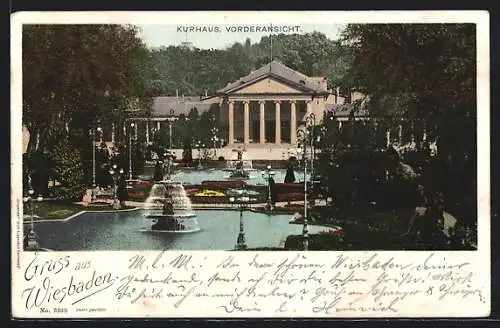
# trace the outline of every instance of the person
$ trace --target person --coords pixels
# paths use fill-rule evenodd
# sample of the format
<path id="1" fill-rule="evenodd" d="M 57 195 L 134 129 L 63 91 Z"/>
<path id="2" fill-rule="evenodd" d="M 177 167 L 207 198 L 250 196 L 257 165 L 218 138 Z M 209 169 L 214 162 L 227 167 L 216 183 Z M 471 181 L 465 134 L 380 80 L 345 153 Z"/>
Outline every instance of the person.
<path id="1" fill-rule="evenodd" d="M 117 186 L 117 196 L 120 202 L 121 206 L 125 206 L 125 201 L 129 199 L 128 193 L 126 187 L 126 181 L 124 177 L 122 176 L 120 176 Z"/>
<path id="2" fill-rule="evenodd" d="M 433 249 L 443 249 L 448 243 L 447 237 L 444 233 L 444 205 L 442 194 L 434 191 L 427 199 L 426 209 L 423 215 L 416 213 L 416 215 L 412 220 L 408 232 L 405 234 L 410 238 L 413 243 L 424 244 L 430 245 Z"/>
<path id="3" fill-rule="evenodd" d="M 159 181 L 163 180 L 163 162 L 157 159 L 154 171 L 154 175 L 153 180 L 155 181 Z"/>

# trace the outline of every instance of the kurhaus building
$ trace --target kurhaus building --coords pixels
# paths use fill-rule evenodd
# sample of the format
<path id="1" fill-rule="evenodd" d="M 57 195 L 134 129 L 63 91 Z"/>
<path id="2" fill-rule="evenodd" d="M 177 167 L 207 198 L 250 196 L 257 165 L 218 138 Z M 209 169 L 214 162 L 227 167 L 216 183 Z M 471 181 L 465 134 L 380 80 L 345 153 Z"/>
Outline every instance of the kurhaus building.
<path id="1" fill-rule="evenodd" d="M 212 95 L 196 96 L 188 96 L 182 95 L 154 97 L 150 114 L 146 117 L 136 116 L 129 118 L 126 125 L 114 124 L 102 126 L 102 132 L 96 142 L 105 142 L 111 147 L 116 140 L 124 140 L 128 134 L 140 142 L 152 143 L 153 135 L 159 131 L 169 133 L 169 128 L 181 115 L 188 116 L 191 109 L 196 108 L 199 114 L 209 110 L 219 112 L 219 126 L 226 130 L 221 133 L 227 141 L 226 149 L 230 150 L 235 147 L 243 147 L 250 151 L 254 148 L 257 152 L 259 148 L 278 148 L 284 150 L 296 148 L 297 142 L 297 129 L 309 113 L 314 113 L 315 124 L 319 124 L 326 112 L 331 112 L 340 121 L 349 119 L 348 103 L 362 98 L 362 94 L 354 92 L 346 96 L 341 96 L 338 89 L 330 91 L 327 87 L 327 79 L 323 77 L 309 77 L 286 66 L 276 59 L 264 66 L 235 81 L 229 83 Z M 359 110 L 356 114 L 356 119 L 368 119 L 367 114 Z M 141 110 L 131 110 L 139 114 Z"/>
<path id="2" fill-rule="evenodd" d="M 363 97 L 358 93 L 354 93 L 346 97 L 340 97 L 338 89 L 333 92 L 327 88 L 327 79 L 323 77 L 309 77 L 286 66 L 277 59 L 216 91 L 214 95 L 207 95 L 203 97 L 181 96 L 155 97 L 150 117 L 138 118 L 132 118 L 137 123 L 135 128 L 140 130 L 138 138 L 143 141 L 149 142 L 152 129 L 168 129 L 168 124 L 181 114 L 187 115 L 192 108 L 196 108 L 200 113 L 215 107 L 219 112 L 219 126 L 226 127 L 228 139 L 228 146 L 243 145 L 247 148 L 254 148 L 273 146 L 295 146 L 297 142 L 297 129 L 309 113 L 313 113 L 315 118 L 315 125 L 322 121 L 325 111 L 333 111 L 348 100 L 352 101 Z M 347 118 L 348 113 L 338 110 L 339 118 Z"/>
<path id="3" fill-rule="evenodd" d="M 221 123 L 228 126 L 228 136 L 229 144 L 241 143 L 245 145 L 273 143 L 277 145 L 284 143 L 297 144 L 296 130 L 306 114 L 314 113 L 317 122 L 321 121 L 325 108 L 325 103 L 329 95 L 326 77 L 309 77 L 289 68 L 275 60 L 217 91 L 215 97 L 221 99 L 220 114 Z"/>

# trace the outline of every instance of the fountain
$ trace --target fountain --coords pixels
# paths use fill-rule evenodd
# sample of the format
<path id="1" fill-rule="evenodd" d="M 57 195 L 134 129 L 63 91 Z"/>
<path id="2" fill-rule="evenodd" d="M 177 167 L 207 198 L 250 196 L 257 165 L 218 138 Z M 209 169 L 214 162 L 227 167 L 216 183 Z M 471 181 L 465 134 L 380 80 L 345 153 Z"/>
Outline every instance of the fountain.
<path id="1" fill-rule="evenodd" d="M 234 149 L 232 151 L 237 153 L 237 159 L 229 161 L 228 160 L 227 167 L 231 172 L 230 178 L 235 179 L 248 179 L 250 175 L 249 171 L 253 169 L 251 160 L 243 160 L 243 154 L 244 150 L 240 149 Z"/>
<path id="2" fill-rule="evenodd" d="M 155 222 L 151 228 L 154 231 L 181 233 L 186 233 L 199 231 L 200 229 L 196 215 L 192 210 L 192 204 L 181 182 L 175 182 L 170 179 L 171 173 L 171 168 L 173 161 L 173 156 L 169 151 L 164 154 L 165 161 L 163 169 L 166 174 L 162 181 L 158 181 L 152 186 L 149 196 L 146 200 L 145 205 L 145 217 Z"/>
<path id="3" fill-rule="evenodd" d="M 153 231 L 157 231 L 179 233 L 186 233 L 195 232 L 200 230 L 196 214 L 192 210 L 191 202 L 182 184 L 183 183 L 167 180 L 156 183 L 152 186 L 149 197 L 147 198 L 145 208 L 145 217 L 151 219 L 155 222 L 151 228 Z"/>

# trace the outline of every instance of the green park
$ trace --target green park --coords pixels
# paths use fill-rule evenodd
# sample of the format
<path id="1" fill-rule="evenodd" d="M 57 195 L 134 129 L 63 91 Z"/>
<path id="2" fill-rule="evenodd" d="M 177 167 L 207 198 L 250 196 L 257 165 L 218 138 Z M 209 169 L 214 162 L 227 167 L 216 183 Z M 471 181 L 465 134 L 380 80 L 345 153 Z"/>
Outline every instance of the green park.
<path id="1" fill-rule="evenodd" d="M 473 24 L 346 24 L 336 40 L 320 32 L 268 35 L 255 42 L 249 38 L 223 48 L 201 49 L 187 42 L 156 47 L 147 46 L 137 25 L 24 25 L 23 30 L 23 181 L 25 248 L 50 250 L 147 250 L 151 249 L 224 250 L 472 250 L 477 248 L 476 32 Z"/>

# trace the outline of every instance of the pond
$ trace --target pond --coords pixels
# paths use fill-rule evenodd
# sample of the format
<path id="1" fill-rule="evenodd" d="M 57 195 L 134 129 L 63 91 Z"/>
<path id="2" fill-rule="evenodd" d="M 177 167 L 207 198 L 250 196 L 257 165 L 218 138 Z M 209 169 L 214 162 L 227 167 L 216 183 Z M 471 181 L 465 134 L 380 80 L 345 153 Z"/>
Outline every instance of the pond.
<path id="1" fill-rule="evenodd" d="M 207 180 L 230 180 L 230 171 L 219 169 L 214 169 L 209 169 L 176 170 L 171 176 L 172 180 L 181 182 L 185 184 L 191 184 L 195 185 Z M 245 180 L 248 185 L 267 185 L 267 181 L 262 176 L 262 170 L 254 170 L 249 172 L 249 179 Z M 286 169 L 277 169 L 272 171 L 275 172 L 274 179 L 276 183 L 283 183 L 286 173 Z M 303 181 L 303 172 L 295 171 L 296 182 Z M 307 174 L 306 179 L 310 178 Z"/>
<path id="2" fill-rule="evenodd" d="M 200 210 L 196 211 L 201 230 L 193 233 L 176 234 L 150 231 L 152 222 L 144 217 L 143 209 L 135 211 L 110 213 L 88 212 L 67 221 L 61 221 L 39 222 L 35 224 L 35 230 L 39 237 L 41 247 L 56 251 L 80 251 L 155 250 L 168 249 L 177 250 L 233 250 L 239 233 L 239 211 L 231 210 Z M 246 243 L 249 248 L 260 247 L 279 247 L 281 242 L 290 234 L 302 234 L 302 225 L 290 224 L 291 215 L 275 215 L 269 216 L 265 214 L 245 211 L 243 215 L 245 229 Z M 330 230 L 331 228 L 316 226 L 309 226 L 309 234 Z M 30 227 L 25 224 L 25 232 Z"/>

